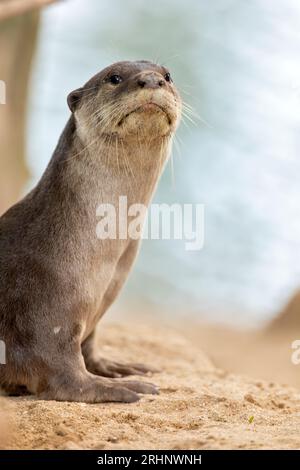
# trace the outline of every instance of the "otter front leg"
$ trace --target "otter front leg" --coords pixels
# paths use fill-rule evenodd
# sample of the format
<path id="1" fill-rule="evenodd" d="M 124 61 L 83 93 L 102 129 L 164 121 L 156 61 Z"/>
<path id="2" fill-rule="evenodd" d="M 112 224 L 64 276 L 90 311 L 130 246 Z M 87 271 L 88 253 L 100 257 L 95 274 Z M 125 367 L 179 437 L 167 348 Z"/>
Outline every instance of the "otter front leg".
<path id="1" fill-rule="evenodd" d="M 131 363 L 125 364 L 121 362 L 116 362 L 96 356 L 94 349 L 94 332 L 92 332 L 82 344 L 82 351 L 87 369 L 94 374 L 106 377 L 117 378 L 132 375 L 143 375 L 149 372 L 158 372 L 158 370 L 142 364 L 136 363 Z M 119 293 L 126 279 L 131 266 L 132 265 L 136 255 L 138 247 L 138 242 L 132 240 L 129 245 L 120 258 L 116 269 L 114 277 L 109 286 L 104 296 L 99 314 L 99 319 L 107 311 L 114 301 Z"/>
<path id="2" fill-rule="evenodd" d="M 116 378 L 132 375 L 143 375 L 149 372 L 153 373 L 158 371 L 157 369 L 138 363 L 125 363 L 112 361 L 101 357 L 97 357 L 94 351 L 94 332 L 82 343 L 82 352 L 85 362 L 87 370 L 94 374 L 105 377 Z"/>

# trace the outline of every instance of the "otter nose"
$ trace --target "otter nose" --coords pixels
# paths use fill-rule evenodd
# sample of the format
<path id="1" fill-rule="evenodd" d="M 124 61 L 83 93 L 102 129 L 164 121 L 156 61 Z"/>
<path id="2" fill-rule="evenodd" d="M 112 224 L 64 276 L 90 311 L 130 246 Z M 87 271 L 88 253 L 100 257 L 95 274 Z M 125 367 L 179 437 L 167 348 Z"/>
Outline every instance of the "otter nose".
<path id="1" fill-rule="evenodd" d="M 154 73 L 146 73 L 148 74 L 144 74 L 138 78 L 137 83 L 140 88 L 150 88 L 155 89 L 161 87 L 165 85 L 165 80 L 160 76 Z"/>

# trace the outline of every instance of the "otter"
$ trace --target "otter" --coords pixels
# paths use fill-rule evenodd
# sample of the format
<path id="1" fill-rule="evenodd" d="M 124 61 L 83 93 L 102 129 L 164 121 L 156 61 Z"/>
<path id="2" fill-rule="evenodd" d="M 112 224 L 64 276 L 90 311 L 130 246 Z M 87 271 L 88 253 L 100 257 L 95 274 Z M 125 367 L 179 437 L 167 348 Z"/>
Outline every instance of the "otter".
<path id="1" fill-rule="evenodd" d="M 111 204 L 117 208 L 120 195 L 126 196 L 129 204 L 141 204 L 148 206 L 171 150 L 172 139 L 180 121 L 182 101 L 169 72 L 165 67 L 144 60 L 117 62 L 95 75 L 83 86 L 71 92 L 67 99 L 71 114 L 48 166 L 36 187 L 22 200 L 7 211 L 0 219 L 0 338 L 6 345 L 6 363 L 0 366 L 0 387 L 8 393 L 17 394 L 24 390 L 42 399 L 93 403 L 104 402 L 134 402 L 140 399 L 140 394 L 158 393 L 158 388 L 151 383 L 123 378 L 130 375 L 142 375 L 153 369 L 138 363 L 128 364 L 98 357 L 94 347 L 95 326 L 120 292 L 137 255 L 140 240 L 126 238 L 100 239 L 96 235 L 96 212 L 99 204 Z"/>

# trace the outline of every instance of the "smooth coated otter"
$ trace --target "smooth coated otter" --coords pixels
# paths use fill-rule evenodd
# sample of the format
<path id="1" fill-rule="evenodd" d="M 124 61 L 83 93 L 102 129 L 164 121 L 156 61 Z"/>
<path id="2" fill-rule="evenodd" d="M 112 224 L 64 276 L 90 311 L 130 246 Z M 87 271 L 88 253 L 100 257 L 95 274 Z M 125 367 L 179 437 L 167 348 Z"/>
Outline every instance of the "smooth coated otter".
<path id="1" fill-rule="evenodd" d="M 170 150 L 172 139 L 181 116 L 181 100 L 167 68 L 142 60 L 135 62 L 124 61 L 113 64 L 94 76 L 83 87 L 69 93 L 68 104 L 72 113 L 63 132 L 50 162 L 38 185 L 20 202 L 7 211 L 0 219 L 0 339 L 6 343 L 6 364 L 0 366 L 0 387 L 14 394 L 22 387 L 44 399 L 89 402 L 133 402 L 139 399 L 139 393 L 157 393 L 157 387 L 146 382 L 125 380 L 120 377 L 132 374 L 143 374 L 150 369 L 140 364 L 123 364 L 96 357 L 93 348 L 95 325 L 117 296 L 127 277 L 137 253 L 139 240 L 127 239 L 99 239 L 96 235 L 96 211 L 99 204 L 113 204 L 117 209 L 119 196 L 126 195 L 129 205 L 137 203 L 148 205 Z"/>

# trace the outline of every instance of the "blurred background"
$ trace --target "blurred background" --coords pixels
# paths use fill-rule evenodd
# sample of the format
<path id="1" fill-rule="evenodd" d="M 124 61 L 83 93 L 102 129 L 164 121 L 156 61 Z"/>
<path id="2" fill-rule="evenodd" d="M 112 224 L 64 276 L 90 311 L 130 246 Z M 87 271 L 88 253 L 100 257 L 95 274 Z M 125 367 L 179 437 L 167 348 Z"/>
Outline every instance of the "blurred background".
<path id="1" fill-rule="evenodd" d="M 190 314 L 214 322 L 246 326 L 261 326 L 281 311 L 300 286 L 300 222 L 299 211 L 300 189 L 299 129 L 300 81 L 300 5 L 298 0 L 253 0 L 246 2 L 235 0 L 155 0 L 101 1 L 93 0 L 37 1 L 1 0 L 0 5 L 0 79 L 6 82 L 6 104 L 0 104 L 0 210 L 1 214 L 36 183 L 45 169 L 69 114 L 65 98 L 71 90 L 80 86 L 106 65 L 119 60 L 147 59 L 159 62 L 169 67 L 184 100 L 193 107 L 203 120 L 182 123 L 173 156 L 175 178 L 173 182 L 171 167 L 167 166 L 155 198 L 156 202 L 205 204 L 205 245 L 200 252 L 185 251 L 184 241 L 144 241 L 138 260 L 116 308 L 146 308 L 157 313 L 167 310 L 179 316 Z"/>

